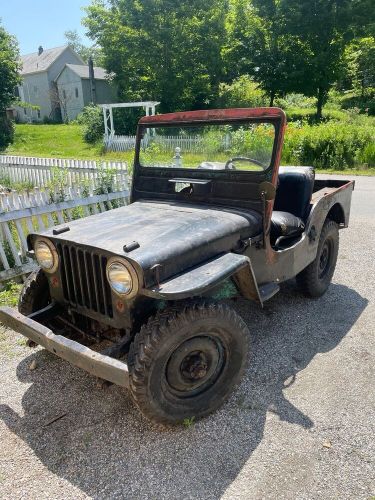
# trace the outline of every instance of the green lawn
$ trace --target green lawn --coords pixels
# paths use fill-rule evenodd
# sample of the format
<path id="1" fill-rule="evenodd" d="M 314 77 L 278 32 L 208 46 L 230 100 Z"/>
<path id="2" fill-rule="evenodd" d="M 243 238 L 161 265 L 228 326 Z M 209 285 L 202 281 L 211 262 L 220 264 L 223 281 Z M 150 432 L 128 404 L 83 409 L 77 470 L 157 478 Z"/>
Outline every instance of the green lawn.
<path id="1" fill-rule="evenodd" d="M 125 160 L 129 161 L 133 155 L 132 153 L 110 153 L 104 154 L 100 144 L 96 145 L 89 145 L 83 142 L 81 128 L 79 125 L 39 125 L 17 124 L 15 130 L 15 139 L 13 144 L 6 149 L 5 154 L 16 155 L 40 157 L 51 157 L 81 159 Z"/>

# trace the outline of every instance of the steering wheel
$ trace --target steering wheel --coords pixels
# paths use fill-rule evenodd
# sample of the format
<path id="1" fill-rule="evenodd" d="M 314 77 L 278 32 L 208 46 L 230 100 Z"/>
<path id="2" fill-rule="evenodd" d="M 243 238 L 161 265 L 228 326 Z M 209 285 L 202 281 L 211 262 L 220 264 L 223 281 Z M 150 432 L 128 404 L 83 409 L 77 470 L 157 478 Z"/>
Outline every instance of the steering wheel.
<path id="1" fill-rule="evenodd" d="M 235 157 L 233 158 L 228 160 L 225 166 L 225 170 L 235 169 L 235 166 L 234 168 L 230 168 L 230 166 L 233 162 L 240 161 L 249 161 L 263 168 L 263 169 L 267 169 L 266 165 L 265 165 L 259 161 L 248 157 Z"/>

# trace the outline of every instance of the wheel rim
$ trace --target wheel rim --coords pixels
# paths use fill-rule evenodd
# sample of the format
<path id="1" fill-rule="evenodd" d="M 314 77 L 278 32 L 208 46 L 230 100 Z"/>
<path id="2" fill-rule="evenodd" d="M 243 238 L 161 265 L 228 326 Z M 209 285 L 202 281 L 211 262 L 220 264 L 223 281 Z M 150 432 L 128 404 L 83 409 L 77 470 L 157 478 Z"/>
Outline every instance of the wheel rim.
<path id="1" fill-rule="evenodd" d="M 222 343 L 217 339 L 210 336 L 203 335 L 195 337 L 184 342 L 172 353 L 167 363 L 165 376 L 167 385 L 170 391 L 176 396 L 182 398 L 187 398 L 195 396 L 204 392 L 216 382 L 222 371 L 225 364 L 225 352 Z"/>
<path id="2" fill-rule="evenodd" d="M 328 238 L 324 243 L 321 251 L 319 263 L 319 270 L 318 268 L 319 275 L 319 279 L 323 279 L 327 275 L 330 268 L 330 265 L 332 253 L 332 243 Z"/>

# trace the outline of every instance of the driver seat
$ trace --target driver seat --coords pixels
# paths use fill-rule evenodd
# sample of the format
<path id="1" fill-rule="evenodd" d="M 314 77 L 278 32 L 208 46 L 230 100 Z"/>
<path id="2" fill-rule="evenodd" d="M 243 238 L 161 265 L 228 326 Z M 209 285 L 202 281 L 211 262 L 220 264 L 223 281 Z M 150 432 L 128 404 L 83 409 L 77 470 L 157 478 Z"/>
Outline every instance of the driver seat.
<path id="1" fill-rule="evenodd" d="M 276 194 L 273 213 L 271 221 L 271 241 L 273 244 L 282 237 L 282 240 L 300 236 L 304 231 L 307 218 L 309 214 L 311 199 L 313 191 L 315 179 L 315 171 L 313 167 L 292 167 L 280 167 L 279 174 L 279 183 Z"/>

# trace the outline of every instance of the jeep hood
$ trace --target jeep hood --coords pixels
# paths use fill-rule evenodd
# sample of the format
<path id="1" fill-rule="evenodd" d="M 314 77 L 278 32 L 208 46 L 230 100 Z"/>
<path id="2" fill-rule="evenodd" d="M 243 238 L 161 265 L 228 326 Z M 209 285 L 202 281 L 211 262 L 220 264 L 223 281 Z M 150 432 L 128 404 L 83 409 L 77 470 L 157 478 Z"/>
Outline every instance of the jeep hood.
<path id="1" fill-rule="evenodd" d="M 177 203 L 139 201 L 127 206 L 68 223 L 70 230 L 55 236 L 52 231 L 62 227 L 52 228 L 42 234 L 54 241 L 67 242 L 102 250 L 108 253 L 124 257 L 134 264 L 138 264 L 143 271 L 146 287 L 155 283 L 154 273 L 149 270 L 159 263 L 159 276 L 162 281 L 219 254 L 235 249 L 240 240 L 258 235 L 262 229 L 262 216 L 253 210 L 244 210 Z M 137 241 L 140 247 L 130 252 L 125 252 L 123 247 Z"/>

